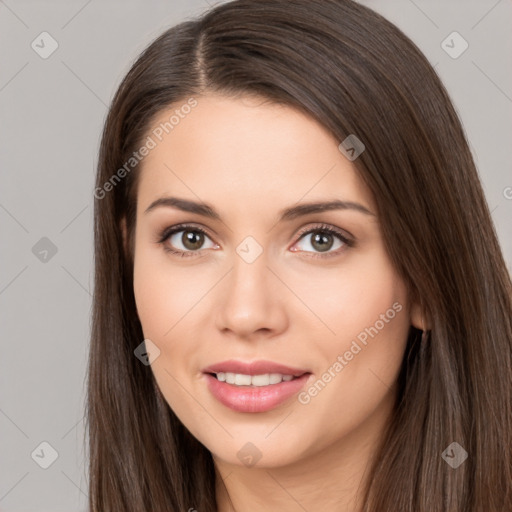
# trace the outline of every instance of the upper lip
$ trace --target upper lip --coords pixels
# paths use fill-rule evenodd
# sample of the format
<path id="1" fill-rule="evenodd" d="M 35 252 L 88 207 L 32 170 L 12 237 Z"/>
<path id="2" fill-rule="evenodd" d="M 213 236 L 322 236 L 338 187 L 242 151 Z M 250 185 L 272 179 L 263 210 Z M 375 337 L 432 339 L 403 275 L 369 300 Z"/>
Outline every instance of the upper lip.
<path id="1" fill-rule="evenodd" d="M 298 377 L 306 373 L 311 373 L 307 370 L 288 366 L 270 361 L 261 360 L 250 362 L 246 362 L 234 360 L 228 360 L 222 362 L 216 363 L 203 369 L 203 373 L 210 373 L 229 372 L 250 375 L 258 375 L 276 373 Z"/>

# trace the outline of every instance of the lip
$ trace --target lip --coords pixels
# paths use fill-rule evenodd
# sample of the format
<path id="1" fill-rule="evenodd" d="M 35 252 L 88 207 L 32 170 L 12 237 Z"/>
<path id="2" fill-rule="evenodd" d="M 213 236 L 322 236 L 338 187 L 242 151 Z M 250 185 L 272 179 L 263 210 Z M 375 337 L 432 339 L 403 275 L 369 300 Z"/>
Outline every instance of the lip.
<path id="1" fill-rule="evenodd" d="M 264 412 L 271 410 L 285 402 L 300 391 L 304 387 L 312 374 L 308 369 L 302 369 L 264 360 L 248 362 L 233 360 L 228 360 L 208 366 L 202 370 L 209 390 L 216 399 L 225 406 L 237 412 L 247 412 L 251 413 Z M 219 381 L 211 373 L 228 372 L 249 375 L 258 375 L 276 373 L 297 377 L 292 380 L 266 386 L 238 386 Z"/>
<path id="2" fill-rule="evenodd" d="M 254 386 L 238 386 L 217 380 L 217 378 L 212 375 L 205 373 L 206 384 L 214 397 L 225 406 L 237 412 L 252 413 L 259 413 L 271 410 L 285 402 L 300 391 L 304 387 L 312 374 L 307 372 L 301 376 L 289 381 L 282 381 L 281 383 L 258 387 Z"/>
<path id="3" fill-rule="evenodd" d="M 229 360 L 220 362 L 207 367 L 202 370 L 203 374 L 225 372 L 238 373 L 248 375 L 258 375 L 274 373 L 279 373 L 285 375 L 291 375 L 295 377 L 299 377 L 306 373 L 312 373 L 307 369 L 301 369 L 265 360 L 261 360 L 250 362 L 246 362 L 234 360 Z"/>

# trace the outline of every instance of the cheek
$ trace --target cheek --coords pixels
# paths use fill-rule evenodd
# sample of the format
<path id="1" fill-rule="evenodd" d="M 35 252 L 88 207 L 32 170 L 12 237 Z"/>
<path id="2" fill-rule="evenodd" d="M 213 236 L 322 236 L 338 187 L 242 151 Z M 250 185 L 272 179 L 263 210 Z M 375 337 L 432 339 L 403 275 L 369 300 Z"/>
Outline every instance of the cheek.
<path id="1" fill-rule="evenodd" d="M 169 406 L 187 426 L 193 435 L 199 435 L 193 420 L 194 416 L 202 414 L 196 402 L 189 397 L 188 393 L 184 392 L 182 386 L 188 389 L 191 376 L 194 372 L 193 363 L 199 348 L 199 331 L 201 327 L 197 322 L 190 322 L 188 317 L 193 314 L 193 310 L 209 287 L 200 286 L 197 274 L 193 282 L 194 276 L 183 269 L 172 269 L 171 265 L 156 261 L 159 257 L 147 252 L 141 251 L 136 257 L 134 264 L 134 292 L 137 310 L 145 339 L 150 339 L 160 350 L 159 356 L 152 362 L 151 366 L 156 382 Z"/>
<path id="2" fill-rule="evenodd" d="M 145 337 L 153 340 L 161 337 L 171 326 L 168 322 L 172 319 L 164 314 L 164 308 L 167 307 L 171 311 L 173 306 L 172 301 L 176 294 L 172 294 L 170 289 L 165 284 L 165 279 L 158 271 L 157 267 L 146 263 L 145 258 L 143 256 L 136 259 L 134 267 L 134 293 L 137 310 Z"/>
<path id="3" fill-rule="evenodd" d="M 176 296 L 169 292 L 163 284 L 162 279 L 151 275 L 151 272 L 145 271 L 134 277 L 134 292 L 137 310 L 144 334 L 145 338 L 161 338 L 172 326 L 172 319 L 171 315 L 166 315 L 164 310 L 172 311 L 175 304 L 171 303 Z"/>
<path id="4" fill-rule="evenodd" d="M 385 254 L 381 251 L 374 255 L 371 262 L 366 262 L 359 272 L 354 272 L 348 281 L 347 286 L 340 300 L 339 321 L 337 326 L 341 343 L 338 349 L 349 363 L 347 374 L 358 372 L 353 377 L 368 383 L 381 377 L 382 381 L 388 383 L 393 382 L 393 377 L 400 366 L 410 325 L 407 307 L 407 293 L 403 283 L 394 270 Z"/>
<path id="5" fill-rule="evenodd" d="M 298 398 L 302 408 L 304 436 L 308 434 L 313 438 L 315 432 L 321 431 L 324 437 L 313 445 L 314 449 L 322 448 L 351 432 L 364 432 L 370 418 L 384 417 L 393 400 L 394 387 L 402 362 L 410 325 L 408 315 L 405 288 L 391 268 L 382 262 L 374 267 L 366 267 L 362 278 L 356 274 L 346 274 L 342 287 L 332 294 L 332 301 L 327 302 L 318 296 L 318 304 L 325 304 L 324 317 L 336 334 L 318 340 L 315 345 L 315 355 L 322 364 L 315 375 L 316 379 L 311 381 Z M 341 413 L 333 415 L 333 410 Z"/>
<path id="6" fill-rule="evenodd" d="M 199 302 L 207 289 L 197 272 L 169 262 L 168 256 L 163 249 L 148 246 L 148 242 L 141 241 L 135 251 L 133 284 L 136 306 L 145 337 L 162 341 L 172 338 L 174 328 L 193 306 Z"/>
<path id="7" fill-rule="evenodd" d="M 362 417 L 376 406 L 396 380 L 402 361 L 410 326 L 406 288 L 391 265 L 383 250 L 375 250 L 371 254 L 359 255 L 337 271 L 315 276 L 314 285 L 307 293 L 308 304 L 329 328 L 331 332 L 315 338 L 315 350 L 321 364 L 317 374 L 321 381 L 311 392 L 313 407 L 326 408 L 336 404 L 344 410 L 351 411 L 353 419 Z M 304 278 L 302 293 L 306 293 Z M 309 401 L 306 395 L 303 401 Z"/>
<path id="8" fill-rule="evenodd" d="M 183 402 L 183 394 L 176 382 L 184 383 L 198 373 L 197 356 L 205 349 L 201 345 L 210 315 L 206 314 L 212 306 L 212 289 L 219 276 L 208 274 L 186 264 L 180 265 L 177 261 L 170 262 L 168 254 L 162 249 L 157 251 L 146 242 L 146 246 L 141 243 L 135 252 L 133 286 L 137 311 L 145 339 L 149 339 L 160 349 L 160 354 L 151 365 L 153 373 L 169 404 L 180 410 L 179 402 Z"/>
<path id="9" fill-rule="evenodd" d="M 294 292 L 321 323 L 309 314 L 305 314 L 302 320 L 295 312 L 295 321 L 304 325 L 304 318 L 310 319 L 310 329 L 316 325 L 321 329 L 322 335 L 318 337 L 319 347 L 344 349 L 344 344 L 378 322 L 379 329 L 388 333 L 399 328 L 400 324 L 407 323 L 406 315 L 406 292 L 402 282 L 397 275 L 383 249 L 379 247 L 365 252 L 353 253 L 337 266 L 311 269 L 305 271 L 303 267 L 295 267 L 292 272 L 282 269 L 282 273 L 287 273 L 287 281 L 293 283 Z M 381 314 L 389 321 L 382 325 Z M 399 304 L 393 308 L 394 302 Z M 401 310 L 399 315 L 397 309 Z"/>

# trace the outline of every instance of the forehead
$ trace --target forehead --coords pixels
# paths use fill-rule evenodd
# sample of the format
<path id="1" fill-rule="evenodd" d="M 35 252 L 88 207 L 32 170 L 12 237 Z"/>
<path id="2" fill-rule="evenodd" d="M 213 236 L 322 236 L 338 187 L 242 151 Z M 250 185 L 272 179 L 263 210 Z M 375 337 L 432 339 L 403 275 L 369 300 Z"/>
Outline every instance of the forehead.
<path id="1" fill-rule="evenodd" d="M 373 209 L 372 197 L 357 175 L 354 165 L 338 149 L 339 141 L 317 121 L 292 107 L 276 104 L 257 97 L 230 98 L 218 95 L 196 96 L 193 108 L 181 108 L 188 103 L 186 99 L 159 113 L 148 132 L 154 146 L 141 163 L 138 193 L 138 203 L 141 210 L 160 195 L 178 195 L 196 200 L 200 198 L 227 210 L 229 205 L 238 210 L 253 207 L 255 212 L 265 207 L 288 205 L 302 200 L 331 199 L 358 200 Z"/>

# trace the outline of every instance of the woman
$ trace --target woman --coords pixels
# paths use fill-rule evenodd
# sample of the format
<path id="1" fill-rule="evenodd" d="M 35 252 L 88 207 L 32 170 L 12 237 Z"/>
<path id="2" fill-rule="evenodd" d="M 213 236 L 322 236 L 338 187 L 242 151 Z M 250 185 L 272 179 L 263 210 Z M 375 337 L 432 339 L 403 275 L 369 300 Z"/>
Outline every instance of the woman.
<path id="1" fill-rule="evenodd" d="M 281 510 L 449 512 L 512 511 L 512 368 L 511 283 L 462 126 L 442 84 L 424 56 L 406 36 L 375 12 L 349 0 L 240 0 L 215 7 L 198 19 L 168 29 L 142 53 L 120 85 L 107 118 L 101 146 L 95 194 L 95 288 L 88 388 L 90 511 L 248 511 Z"/>

